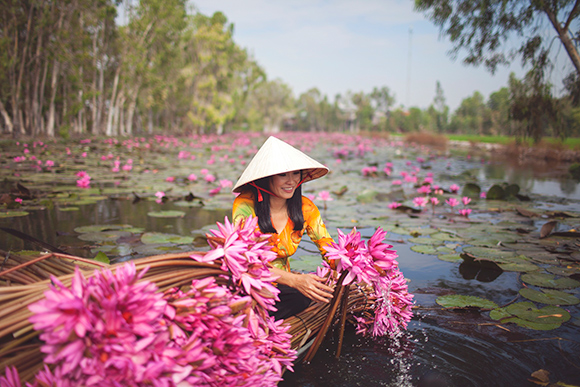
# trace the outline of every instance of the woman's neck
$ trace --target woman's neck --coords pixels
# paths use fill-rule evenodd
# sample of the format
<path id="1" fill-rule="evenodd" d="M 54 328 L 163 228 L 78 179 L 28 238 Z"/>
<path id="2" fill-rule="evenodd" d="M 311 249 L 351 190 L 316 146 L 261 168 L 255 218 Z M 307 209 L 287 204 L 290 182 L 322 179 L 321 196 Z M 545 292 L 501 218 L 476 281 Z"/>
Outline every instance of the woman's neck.
<path id="1" fill-rule="evenodd" d="M 287 200 L 282 198 L 276 197 L 275 197 L 271 195 L 270 198 L 270 207 L 271 213 L 280 213 L 287 212 Z"/>

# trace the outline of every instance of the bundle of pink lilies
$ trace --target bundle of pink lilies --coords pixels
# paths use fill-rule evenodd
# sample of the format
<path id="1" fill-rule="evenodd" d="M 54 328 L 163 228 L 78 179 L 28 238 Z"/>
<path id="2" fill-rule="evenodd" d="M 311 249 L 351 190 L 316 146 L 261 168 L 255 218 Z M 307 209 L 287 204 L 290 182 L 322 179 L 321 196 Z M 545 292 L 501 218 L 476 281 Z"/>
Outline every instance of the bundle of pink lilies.
<path id="1" fill-rule="evenodd" d="M 204 253 L 195 253 L 178 264 L 199 268 L 199 276 L 167 271 L 179 266 L 174 257 L 138 260 L 116 266 L 116 271 L 106 267 L 87 276 L 77 268 L 71 278 L 65 281 L 53 275 L 48 291 L 27 306 L 32 315 L 28 319 L 41 340 L 40 351 L 45 354 L 43 362 L 33 376 L 27 376 L 26 386 L 233 386 L 249 385 L 274 386 L 281 380 L 284 370 L 291 369 L 297 355 L 291 343 L 295 339 L 289 334 L 290 325 L 283 320 L 275 321 L 267 312 L 274 310 L 279 293 L 268 267 L 276 257 L 267 243 L 269 235 L 258 232 L 256 217 L 233 225 L 227 219 L 207 236 L 211 251 Z M 360 283 L 359 288 L 370 289 L 364 298 L 372 301 L 354 318 L 358 325 L 358 332 L 378 336 L 400 332 L 411 318 L 412 295 L 407 292 L 406 281 L 398 269 L 395 250 L 383 241 L 386 233 L 380 229 L 365 243 L 356 229 L 346 236 L 339 231 L 339 241 L 329 248 L 327 260 L 337 262 L 333 271 L 327 262 L 318 272 L 340 287 Z M 0 379 L 0 386 L 11 387 L 22 386 L 17 368 L 9 365 Z M 339 275 L 343 280 L 336 284 Z"/>

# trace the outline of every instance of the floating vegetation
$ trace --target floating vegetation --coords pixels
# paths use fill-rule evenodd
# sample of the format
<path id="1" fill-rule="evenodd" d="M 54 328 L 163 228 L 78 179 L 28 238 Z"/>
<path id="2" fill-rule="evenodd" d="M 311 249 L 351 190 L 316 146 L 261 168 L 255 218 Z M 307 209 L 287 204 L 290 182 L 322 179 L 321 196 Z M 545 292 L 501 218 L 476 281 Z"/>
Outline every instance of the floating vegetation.
<path id="1" fill-rule="evenodd" d="M 495 302 L 482 298 L 474 296 L 462 295 L 444 295 L 446 296 L 441 296 L 436 299 L 436 303 L 441 306 L 445 308 L 471 308 L 490 309 L 494 309 L 498 307 L 498 306 Z"/>

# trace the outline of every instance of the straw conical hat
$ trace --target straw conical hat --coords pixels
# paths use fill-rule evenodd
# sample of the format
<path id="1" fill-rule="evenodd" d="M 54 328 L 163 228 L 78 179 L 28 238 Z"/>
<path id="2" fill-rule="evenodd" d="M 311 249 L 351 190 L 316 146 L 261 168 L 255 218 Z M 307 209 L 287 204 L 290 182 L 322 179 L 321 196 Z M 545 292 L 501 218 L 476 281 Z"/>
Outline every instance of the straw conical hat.
<path id="1" fill-rule="evenodd" d="M 252 159 L 233 188 L 232 192 L 241 192 L 245 184 L 265 177 L 297 170 L 305 170 L 306 174 L 303 174 L 304 182 L 319 178 L 327 174 L 329 169 L 300 151 L 285 142 L 274 137 L 269 137 Z"/>

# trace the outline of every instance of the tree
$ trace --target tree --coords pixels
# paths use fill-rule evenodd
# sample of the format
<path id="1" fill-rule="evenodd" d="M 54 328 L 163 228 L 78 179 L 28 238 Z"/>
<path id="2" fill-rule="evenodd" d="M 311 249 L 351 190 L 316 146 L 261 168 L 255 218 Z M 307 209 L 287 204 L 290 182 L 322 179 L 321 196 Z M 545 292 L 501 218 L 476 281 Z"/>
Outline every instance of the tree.
<path id="1" fill-rule="evenodd" d="M 502 87 L 501 89 L 490 94 L 487 105 L 490 111 L 491 123 L 490 134 L 495 135 L 501 134 L 506 135 L 511 135 L 510 108 L 510 93 L 508 87 Z"/>
<path id="2" fill-rule="evenodd" d="M 580 74 L 580 58 L 577 48 L 577 20 L 580 15 L 580 1 L 574 0 L 415 0 L 415 9 L 424 12 L 440 29 L 443 34 L 449 37 L 454 46 L 452 53 L 456 55 L 462 48 L 468 51 L 464 60 L 466 64 L 478 65 L 483 64 L 493 73 L 499 65 L 507 64 L 517 57 L 521 57 L 524 65 L 530 63 L 534 67 L 544 67 L 551 62 L 549 58 L 552 38 L 543 37 L 544 29 L 543 24 L 548 21 L 565 49 L 575 69 L 576 74 Z M 519 47 L 509 48 L 514 41 L 521 41 Z"/>
<path id="3" fill-rule="evenodd" d="M 443 133 L 446 131 L 448 124 L 449 107 L 446 105 L 446 101 L 443 90 L 439 81 L 437 81 L 436 84 L 435 96 L 433 102 L 433 112 L 434 124 L 435 128 L 438 133 Z"/>
<path id="4" fill-rule="evenodd" d="M 472 96 L 464 99 L 454 114 L 451 121 L 450 128 L 453 132 L 462 133 L 484 135 L 489 134 L 488 130 L 490 126 L 489 115 L 488 109 L 484 101 L 484 97 L 480 92 L 476 91 Z"/>
<path id="5" fill-rule="evenodd" d="M 531 70 L 526 76 L 523 81 L 516 78 L 514 74 L 510 74 L 509 83 L 510 98 L 511 102 L 510 111 L 511 118 L 519 123 L 518 130 L 514 135 L 524 138 L 528 137 L 533 139 L 537 144 L 555 121 L 557 117 L 557 108 L 551 95 L 550 86 L 543 83 L 541 79 L 542 76 Z"/>

